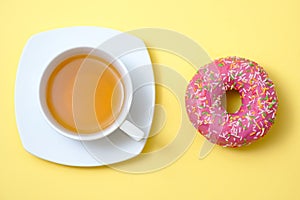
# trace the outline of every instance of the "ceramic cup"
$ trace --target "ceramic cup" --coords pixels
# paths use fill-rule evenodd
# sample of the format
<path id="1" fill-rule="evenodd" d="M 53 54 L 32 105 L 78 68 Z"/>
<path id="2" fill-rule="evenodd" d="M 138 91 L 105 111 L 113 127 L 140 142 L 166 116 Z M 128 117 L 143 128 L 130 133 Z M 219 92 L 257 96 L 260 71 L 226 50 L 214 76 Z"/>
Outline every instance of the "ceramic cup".
<path id="1" fill-rule="evenodd" d="M 86 47 L 77 47 L 79 48 L 70 49 L 63 52 L 56 56 L 53 60 L 49 62 L 48 67 L 44 71 L 42 77 L 40 81 L 39 90 L 39 95 L 40 109 L 49 125 L 62 135 L 72 139 L 78 140 L 82 140 L 86 141 L 99 139 L 105 137 L 109 135 L 119 128 L 126 134 L 136 141 L 141 141 L 144 137 L 144 132 L 137 127 L 129 120 L 128 116 L 131 105 L 132 104 L 133 92 L 132 80 L 127 69 L 120 59 L 115 58 L 103 50 Z M 111 63 L 121 76 L 124 92 L 124 96 L 121 110 L 118 115 L 115 119 L 114 122 L 104 129 L 100 129 L 95 132 L 89 133 L 80 133 L 72 131 L 66 128 L 57 121 L 48 108 L 46 91 L 48 82 L 50 76 L 59 64 L 63 61 L 70 57 L 83 54 L 95 56 L 104 60 L 108 63 Z"/>

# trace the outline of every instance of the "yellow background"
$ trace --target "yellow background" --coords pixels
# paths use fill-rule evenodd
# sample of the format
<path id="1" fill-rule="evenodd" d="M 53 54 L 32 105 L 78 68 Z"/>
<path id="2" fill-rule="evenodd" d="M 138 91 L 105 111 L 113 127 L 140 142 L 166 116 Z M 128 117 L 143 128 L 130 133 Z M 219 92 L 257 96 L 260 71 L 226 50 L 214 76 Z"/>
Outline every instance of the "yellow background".
<path id="1" fill-rule="evenodd" d="M 209 0 L 191 1 L 187 0 L 177 3 L 173 0 L 129 1 L 98 1 L 54 0 L 48 1 L 28 0 L 24 1 L 0 0 L 0 119 L 0 131 L 1 135 L 0 146 L 0 200 L 21 199 L 186 199 L 262 199 L 300 199 L 300 193 L 300 137 L 298 117 L 300 112 L 299 78 L 300 68 L 300 24 L 300 2 L 296 0 L 245 0 Z M 184 156 L 170 166 L 154 173 L 142 174 L 128 174 L 116 171 L 107 167 L 100 167 L 87 169 L 61 166 L 41 160 L 29 154 L 23 149 L 16 126 L 14 110 L 14 86 L 17 67 L 22 50 L 27 40 L 33 34 L 50 29 L 79 25 L 89 25 L 107 27 L 124 31 L 145 27 L 158 27 L 171 29 L 187 35 L 205 48 L 212 58 L 234 55 L 246 57 L 255 60 L 263 66 L 276 84 L 280 105 L 275 125 L 264 139 L 248 147 L 233 150 L 216 147 L 205 160 L 198 160 L 200 147 L 204 140 L 199 134 Z M 189 78 L 193 75 L 173 60 L 169 60 L 180 73 Z M 167 125 L 157 137 L 167 144 L 169 137 L 165 136 L 173 127 Z M 166 101 L 167 94 L 159 89 L 160 97 L 157 101 Z M 152 142 L 152 146 L 147 145 L 147 152 L 159 147 Z M 176 120 L 176 108 L 174 112 L 168 120 Z M 155 59 L 166 60 L 162 54 Z M 172 101 L 168 106 L 172 107 Z"/>

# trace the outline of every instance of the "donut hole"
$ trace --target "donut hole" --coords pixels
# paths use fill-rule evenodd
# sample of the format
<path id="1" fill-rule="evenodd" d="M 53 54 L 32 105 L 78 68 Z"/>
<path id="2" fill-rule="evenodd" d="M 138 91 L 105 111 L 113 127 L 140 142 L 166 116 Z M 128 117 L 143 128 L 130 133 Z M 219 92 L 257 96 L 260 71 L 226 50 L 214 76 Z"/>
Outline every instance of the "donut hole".
<path id="1" fill-rule="evenodd" d="M 222 98 L 222 105 L 227 112 L 230 113 L 236 113 L 240 108 L 242 104 L 241 97 L 238 91 L 236 90 L 228 90 L 224 96 Z"/>

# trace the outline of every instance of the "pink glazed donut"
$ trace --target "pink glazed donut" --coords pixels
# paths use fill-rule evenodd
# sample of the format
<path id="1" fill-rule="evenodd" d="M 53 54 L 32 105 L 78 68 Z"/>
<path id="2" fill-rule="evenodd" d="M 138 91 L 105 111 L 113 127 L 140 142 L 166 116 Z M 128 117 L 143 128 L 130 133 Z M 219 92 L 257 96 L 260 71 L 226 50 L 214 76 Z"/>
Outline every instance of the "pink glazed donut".
<path id="1" fill-rule="evenodd" d="M 186 104 L 186 109 L 190 120 L 195 128 L 205 137 L 212 142 L 225 147 L 238 147 L 252 143 L 265 135 L 268 131 L 274 122 L 278 105 L 278 100 L 274 86 L 264 69 L 254 62 L 247 59 L 236 57 L 228 57 L 219 59 L 199 69 L 197 73 L 192 79 L 188 85 L 185 98 Z M 239 110 L 234 113 L 228 113 L 222 105 L 221 100 L 228 90 L 237 90 L 241 96 L 242 104 Z"/>

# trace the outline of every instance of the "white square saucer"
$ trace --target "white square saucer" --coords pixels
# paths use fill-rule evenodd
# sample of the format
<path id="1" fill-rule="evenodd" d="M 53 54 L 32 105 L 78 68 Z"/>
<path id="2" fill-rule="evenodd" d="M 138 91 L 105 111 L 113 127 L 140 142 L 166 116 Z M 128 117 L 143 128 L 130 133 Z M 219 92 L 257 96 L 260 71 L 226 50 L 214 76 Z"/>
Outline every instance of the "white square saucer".
<path id="1" fill-rule="evenodd" d="M 126 54 L 119 57 L 127 67 L 133 82 L 133 102 L 129 114 L 132 120 L 138 127 L 144 131 L 147 139 L 149 134 L 153 117 L 153 110 L 155 102 L 155 88 L 153 71 L 150 58 L 146 47 L 142 40 L 133 36 L 129 36 L 118 31 L 104 28 L 94 27 L 72 27 L 48 31 L 37 34 L 30 38 L 23 51 L 20 61 L 17 74 L 15 90 L 15 108 L 17 124 L 22 143 L 25 149 L 30 153 L 40 158 L 53 162 L 65 165 L 86 167 L 91 166 L 99 166 L 111 164 L 127 160 L 140 154 L 146 143 L 146 138 L 138 142 L 130 138 L 119 129 L 107 137 L 93 141 L 86 142 L 70 139 L 56 132 L 47 122 L 42 114 L 39 105 L 38 90 L 40 81 L 43 71 L 47 66 L 50 61 L 63 51 L 81 46 L 96 48 L 100 45 L 110 40 L 116 44 L 126 48 Z M 106 45 L 107 49 L 116 52 L 108 52 L 116 55 L 121 52 L 117 49 L 109 49 L 110 45 Z"/>

